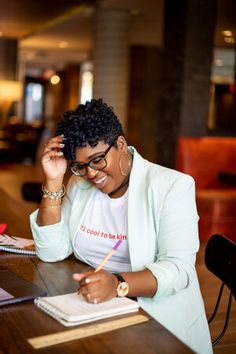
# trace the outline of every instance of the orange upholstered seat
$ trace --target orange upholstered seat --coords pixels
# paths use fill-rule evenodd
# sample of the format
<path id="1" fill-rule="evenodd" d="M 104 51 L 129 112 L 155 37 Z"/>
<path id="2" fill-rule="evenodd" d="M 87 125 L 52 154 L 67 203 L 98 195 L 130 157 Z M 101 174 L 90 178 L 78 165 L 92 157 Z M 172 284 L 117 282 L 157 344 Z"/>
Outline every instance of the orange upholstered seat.
<path id="1" fill-rule="evenodd" d="M 176 165 L 176 169 L 190 175 L 195 179 L 196 185 L 196 191 L 197 205 L 200 218 L 199 224 L 200 238 L 203 241 L 207 241 L 210 236 L 215 233 L 220 233 L 236 241 L 236 138 L 218 137 L 180 137 L 177 144 Z"/>

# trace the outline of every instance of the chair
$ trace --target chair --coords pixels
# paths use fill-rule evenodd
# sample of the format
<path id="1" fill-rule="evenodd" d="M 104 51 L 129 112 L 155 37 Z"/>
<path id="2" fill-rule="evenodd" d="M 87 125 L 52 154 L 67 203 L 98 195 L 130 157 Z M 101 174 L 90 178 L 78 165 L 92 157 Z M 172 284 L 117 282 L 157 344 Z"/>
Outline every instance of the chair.
<path id="1" fill-rule="evenodd" d="M 230 291 L 228 301 L 226 312 L 224 325 L 222 330 L 218 337 L 212 341 L 213 346 L 217 344 L 223 337 L 227 329 L 229 321 L 231 309 L 232 299 L 232 295 L 236 300 L 236 244 L 227 238 L 219 234 L 214 234 L 208 241 L 205 252 L 205 263 L 207 268 L 216 276 L 222 281 L 215 307 L 213 312 L 208 321 L 209 325 L 215 317 L 220 303 L 224 287 L 227 286 Z"/>
<path id="2" fill-rule="evenodd" d="M 216 233 L 222 234 L 226 236 L 234 242 L 236 242 L 236 137 L 186 137 L 182 136 L 178 138 L 176 153 L 176 169 L 192 176 L 196 183 L 196 199 L 198 211 L 200 217 L 199 224 L 199 233 L 201 241 L 207 242 L 210 236 Z"/>

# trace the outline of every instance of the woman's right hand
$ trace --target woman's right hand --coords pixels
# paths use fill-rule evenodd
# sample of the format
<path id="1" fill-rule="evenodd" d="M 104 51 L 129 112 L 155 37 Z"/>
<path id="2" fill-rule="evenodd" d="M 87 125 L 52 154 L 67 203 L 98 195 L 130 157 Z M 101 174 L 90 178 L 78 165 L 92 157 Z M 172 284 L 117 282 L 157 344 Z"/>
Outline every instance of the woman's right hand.
<path id="1" fill-rule="evenodd" d="M 64 146 L 63 140 L 63 136 L 62 135 L 51 138 L 44 146 L 44 147 L 41 161 L 44 172 L 47 180 L 54 180 L 63 179 L 64 176 L 67 168 L 67 162 L 63 155 L 62 149 Z"/>

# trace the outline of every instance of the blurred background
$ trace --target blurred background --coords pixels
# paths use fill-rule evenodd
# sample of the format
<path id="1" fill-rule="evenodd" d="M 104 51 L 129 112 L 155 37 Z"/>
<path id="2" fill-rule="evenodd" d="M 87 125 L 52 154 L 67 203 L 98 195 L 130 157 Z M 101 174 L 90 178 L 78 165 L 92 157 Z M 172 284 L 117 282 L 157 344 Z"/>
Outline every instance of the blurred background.
<path id="1" fill-rule="evenodd" d="M 12 161 L 27 164 L 33 164 L 38 162 L 41 144 L 54 133 L 57 122 L 61 119 L 64 111 L 75 108 L 78 104 L 94 97 L 101 97 L 112 106 L 123 124 L 129 143 L 135 146 L 144 157 L 169 167 L 175 166 L 177 140 L 181 136 L 236 136 L 235 52 L 236 4 L 235 0 L 181 0 L 177 1 L 165 0 L 59 0 L 55 3 L 50 1 L 9 0 L 0 2 L 0 163 Z"/>
<path id="2" fill-rule="evenodd" d="M 145 158 L 171 168 L 176 168 L 194 177 L 196 184 L 196 199 L 199 216 L 199 232 L 201 245 L 197 260 L 197 267 L 207 312 L 212 313 L 218 284 L 205 269 L 204 258 L 206 241 L 215 233 L 221 233 L 236 242 L 236 103 L 235 80 L 236 0 L 61 0 L 1 0 L 0 5 L 0 193 L 1 203 L 0 222 L 8 224 L 7 233 L 15 232 L 14 226 L 20 233 L 20 225 L 27 225 L 30 236 L 29 214 L 36 209 L 41 198 L 41 184 L 44 178 L 39 163 L 43 144 L 54 134 L 58 122 L 66 110 L 74 109 L 78 104 L 92 98 L 103 98 L 114 110 L 123 125 L 129 144 L 134 145 Z M 222 342 L 214 351 L 218 354 L 232 354 L 236 352 L 236 310 L 234 301 L 229 331 Z M 213 339 L 223 323 L 223 309 L 218 321 L 211 331 Z M 19 216 L 21 221 L 16 225 Z"/>

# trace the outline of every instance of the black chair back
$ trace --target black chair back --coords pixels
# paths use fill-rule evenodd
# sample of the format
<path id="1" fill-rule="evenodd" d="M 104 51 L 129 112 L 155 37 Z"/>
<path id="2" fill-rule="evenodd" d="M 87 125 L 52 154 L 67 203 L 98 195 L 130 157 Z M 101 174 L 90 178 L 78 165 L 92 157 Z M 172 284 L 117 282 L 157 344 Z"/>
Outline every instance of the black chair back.
<path id="1" fill-rule="evenodd" d="M 209 240 L 206 247 L 205 256 L 205 263 L 208 269 L 220 279 L 221 279 L 224 284 L 230 289 L 235 299 L 236 299 L 236 244 L 230 240 L 223 236 L 218 234 L 214 234 Z"/>
<path id="2" fill-rule="evenodd" d="M 229 321 L 231 311 L 232 297 L 236 298 L 236 244 L 222 235 L 218 234 L 214 234 L 209 240 L 206 247 L 205 254 L 205 263 L 207 268 L 217 277 L 222 281 L 215 307 L 213 312 L 211 316 L 208 320 L 209 325 L 215 317 L 217 313 L 222 296 L 225 285 L 229 288 L 228 304 L 225 313 L 225 319 L 222 331 L 220 333 L 212 342 L 213 346 L 220 342 L 224 335 L 227 329 Z"/>

